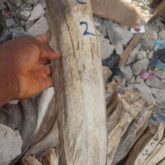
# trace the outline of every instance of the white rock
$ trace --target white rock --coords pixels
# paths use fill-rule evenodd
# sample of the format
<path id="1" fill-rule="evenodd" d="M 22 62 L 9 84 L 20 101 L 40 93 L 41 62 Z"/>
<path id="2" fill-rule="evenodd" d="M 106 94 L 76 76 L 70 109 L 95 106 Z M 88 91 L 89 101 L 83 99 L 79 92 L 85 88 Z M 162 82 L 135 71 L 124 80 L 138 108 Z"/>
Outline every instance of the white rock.
<path id="1" fill-rule="evenodd" d="M 116 52 L 118 55 L 121 55 L 124 51 L 123 47 L 121 43 L 117 43 L 119 44 L 114 45 Z"/>
<path id="2" fill-rule="evenodd" d="M 93 21 L 94 19 L 94 24 L 96 27 L 100 27 L 101 26 L 101 22 L 99 18 L 98 17 L 94 17 Z"/>
<path id="3" fill-rule="evenodd" d="M 9 27 L 14 26 L 16 23 L 14 19 L 13 18 L 10 18 L 6 19 L 6 26 Z"/>
<path id="4" fill-rule="evenodd" d="M 29 18 L 30 14 L 30 12 L 25 10 L 22 10 L 19 15 L 20 15 L 20 16 L 23 20 L 27 20 Z"/>
<path id="5" fill-rule="evenodd" d="M 123 77 L 122 77 L 119 75 L 115 75 L 114 77 L 113 75 L 113 80 L 118 83 L 122 83 L 123 81 Z"/>
<path id="6" fill-rule="evenodd" d="M 140 77 L 142 76 L 137 76 L 136 78 L 136 82 L 137 84 L 144 83 L 144 80 Z"/>
<path id="7" fill-rule="evenodd" d="M 154 28 L 154 27 L 151 26 L 153 25 L 148 25 L 148 23 L 145 27 L 145 31 L 146 30 L 143 36 L 145 38 L 143 39 L 152 40 L 157 40 L 158 36 L 157 38 L 157 33 Z"/>
<path id="8" fill-rule="evenodd" d="M 102 22 L 101 26 L 98 27 L 98 29 L 104 37 L 107 36 L 107 30 L 104 22 L 103 24 Z"/>
<path id="9" fill-rule="evenodd" d="M 21 0 L 11 0 L 9 1 L 17 7 L 20 7 L 21 3 Z"/>
<path id="10" fill-rule="evenodd" d="M 165 40 L 165 30 L 164 29 L 160 31 L 159 34 L 159 40 Z"/>
<path id="11" fill-rule="evenodd" d="M 156 19 L 155 21 L 157 29 L 164 29 L 164 24 L 159 20 L 161 19 Z"/>
<path id="12" fill-rule="evenodd" d="M 158 38 L 158 33 L 155 31 L 153 31 L 153 36 L 154 40 L 157 40 Z"/>
<path id="13" fill-rule="evenodd" d="M 131 84 L 135 84 L 136 79 L 134 78 L 136 77 L 132 77 L 132 79 L 128 81 L 129 86 Z"/>
<path id="14" fill-rule="evenodd" d="M 130 66 L 120 66 L 120 69 L 122 73 L 126 79 L 128 81 L 132 79 L 133 75 L 132 71 Z"/>
<path id="15" fill-rule="evenodd" d="M 147 57 L 146 54 L 146 52 L 144 51 L 139 51 L 137 56 L 136 59 L 139 60 L 143 59 Z"/>
<path id="16" fill-rule="evenodd" d="M 105 83 L 107 83 L 109 78 L 111 77 L 112 73 L 112 72 L 108 67 L 104 66 L 102 67 L 103 71 L 103 78 Z"/>
<path id="17" fill-rule="evenodd" d="M 131 32 L 123 28 L 116 24 L 114 24 L 115 29 L 114 27 L 116 34 L 117 32 L 118 37 L 119 35 L 121 39 L 120 41 L 121 45 L 122 43 L 125 47 L 131 39 L 132 39 L 134 34 Z"/>
<path id="18" fill-rule="evenodd" d="M 135 86 L 136 90 L 137 88 L 139 92 L 140 91 L 142 94 L 145 100 L 149 103 L 155 105 L 156 104 L 155 100 L 152 95 L 150 88 L 146 85 L 145 84 L 144 82 L 140 84 L 136 84 Z"/>
<path id="19" fill-rule="evenodd" d="M 137 62 L 132 66 L 133 74 L 136 76 L 138 76 L 142 71 L 147 69 L 149 64 L 149 60 L 147 59 L 143 59 Z"/>
<path id="20" fill-rule="evenodd" d="M 150 51 L 148 55 L 148 59 L 150 59 L 150 61 L 153 57 L 154 53 L 154 51 Z"/>
<path id="21" fill-rule="evenodd" d="M 142 45 L 142 46 L 144 49 L 145 50 L 149 50 L 147 49 L 152 50 L 153 50 L 154 46 L 154 44 L 155 40 L 146 39 L 141 41 Z"/>
<path id="22" fill-rule="evenodd" d="M 144 49 L 145 50 L 149 49 L 152 50 L 153 49 L 155 40 L 159 39 L 158 38 L 157 33 L 151 25 L 146 25 L 146 31 L 143 36 L 142 45 Z"/>
<path id="23" fill-rule="evenodd" d="M 26 0 L 26 2 L 27 4 L 36 5 L 38 1 L 39 0 Z"/>
<path id="24" fill-rule="evenodd" d="M 28 20 L 29 21 L 34 21 L 40 18 L 45 14 L 45 10 L 44 9 L 41 5 L 42 4 L 37 4 L 34 8 L 31 13 L 31 15 Z"/>
<path id="25" fill-rule="evenodd" d="M 40 18 L 30 29 L 28 29 L 27 33 L 33 36 L 34 36 L 45 33 L 48 31 L 48 26 L 47 21 L 45 17 Z"/>
<path id="26" fill-rule="evenodd" d="M 99 41 L 100 41 L 101 50 L 102 60 L 103 60 L 111 56 L 114 50 L 114 46 L 113 46 L 109 44 L 109 40 L 104 38 L 100 32 L 98 32 Z"/>
<path id="27" fill-rule="evenodd" d="M 161 103 L 165 102 L 165 94 L 164 90 L 160 89 L 152 88 L 150 88 L 153 96 L 155 99 L 157 104 L 161 104 Z"/>
<path id="28" fill-rule="evenodd" d="M 141 43 L 138 43 L 135 48 L 139 51 L 139 49 L 140 51 L 142 47 Z"/>
<path id="29" fill-rule="evenodd" d="M 46 7 L 46 0 L 39 0 L 39 2 L 45 10 Z"/>
<path id="30" fill-rule="evenodd" d="M 22 143 L 22 139 L 18 131 L 14 131 L 10 128 L 2 124 L 0 124 L 0 164 L 3 165 L 7 165 L 14 159 L 19 155 L 21 154 L 21 150 L 23 142 Z"/>
<path id="31" fill-rule="evenodd" d="M 161 89 L 165 89 L 165 83 L 164 83 L 156 77 L 155 77 L 151 80 L 147 80 L 146 83 L 149 87 Z"/>

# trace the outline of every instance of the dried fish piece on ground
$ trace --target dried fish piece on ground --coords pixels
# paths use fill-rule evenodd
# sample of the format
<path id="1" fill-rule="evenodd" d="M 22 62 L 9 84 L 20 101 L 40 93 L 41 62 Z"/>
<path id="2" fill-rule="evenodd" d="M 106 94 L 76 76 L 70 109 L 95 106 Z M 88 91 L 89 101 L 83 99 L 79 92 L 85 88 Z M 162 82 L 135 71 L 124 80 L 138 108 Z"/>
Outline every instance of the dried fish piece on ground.
<path id="1" fill-rule="evenodd" d="M 154 163 L 154 165 L 159 163 L 161 160 L 165 159 L 165 153 L 164 155 L 165 151 L 165 137 L 164 139 L 160 141 L 160 142 L 156 147 L 151 155 L 144 161 L 144 165 L 146 164 L 149 165 L 153 165 Z"/>
<path id="2" fill-rule="evenodd" d="M 37 160 L 34 156 L 28 156 L 30 157 L 26 157 L 28 158 L 21 163 L 24 165 L 42 165 L 42 163 Z"/>
<path id="3" fill-rule="evenodd" d="M 140 152 L 141 152 L 144 147 L 153 137 L 156 132 L 156 129 L 151 129 L 153 128 L 149 126 L 146 131 L 142 136 L 136 143 L 132 149 L 127 157 L 127 158 L 124 163 L 126 165 L 133 165 L 135 160 Z"/>
<path id="4" fill-rule="evenodd" d="M 112 164 L 113 161 L 118 147 L 120 143 L 121 137 L 125 134 L 129 127 L 129 126 L 132 122 L 144 108 L 147 104 L 146 103 L 142 98 L 142 96 L 138 93 L 134 92 L 130 91 L 132 92 L 126 92 L 128 93 L 121 95 L 120 93 L 118 96 L 119 98 L 117 106 L 112 115 L 112 119 L 111 116 L 108 119 L 108 154 L 107 163 L 108 165 Z M 112 123 L 111 122 L 113 118 L 114 120 L 115 118 L 116 122 Z M 115 115 L 115 110 L 117 110 L 116 113 Z M 113 124 L 113 128 L 112 126 L 111 124 Z"/>
<path id="5" fill-rule="evenodd" d="M 136 159 L 134 164 L 137 165 L 141 164 L 142 165 L 144 164 L 144 162 L 154 150 L 159 143 L 162 139 L 164 135 L 164 132 L 165 126 L 162 124 L 161 123 L 157 131 L 157 132 L 154 136 L 149 142 L 138 155 Z"/>
<path id="6" fill-rule="evenodd" d="M 151 107 L 149 107 L 140 112 L 138 116 L 132 122 L 129 126 L 125 134 L 121 137 L 119 147 L 118 145 L 117 151 L 114 158 L 113 163 L 113 164 L 117 164 L 122 160 L 124 159 L 127 154 L 128 154 L 132 147 L 136 142 L 139 138 L 144 132 L 148 126 L 149 119 L 152 113 L 151 108 L 154 109 Z"/>
<path id="7" fill-rule="evenodd" d="M 45 165 L 58 165 L 59 158 L 57 153 L 55 149 L 53 148 L 51 148 L 46 156 L 43 157 L 43 159 L 42 164 Z"/>
<path id="8" fill-rule="evenodd" d="M 156 165 L 165 165 L 165 159 L 163 160 Z"/>

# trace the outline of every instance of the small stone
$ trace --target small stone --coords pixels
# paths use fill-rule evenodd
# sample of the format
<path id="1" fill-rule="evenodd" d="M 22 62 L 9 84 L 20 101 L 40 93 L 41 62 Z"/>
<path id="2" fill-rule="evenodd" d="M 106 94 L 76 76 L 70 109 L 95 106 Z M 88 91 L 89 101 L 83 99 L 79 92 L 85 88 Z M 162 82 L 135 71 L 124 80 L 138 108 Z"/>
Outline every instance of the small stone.
<path id="1" fill-rule="evenodd" d="M 38 3 L 38 0 L 26 0 L 27 5 L 28 4 L 35 5 Z"/>
<path id="2" fill-rule="evenodd" d="M 105 37 L 107 36 L 107 30 L 104 22 L 103 24 L 102 22 L 101 26 L 98 27 L 99 32 Z"/>
<path id="3" fill-rule="evenodd" d="M 114 45 L 116 52 L 118 55 L 121 55 L 124 51 L 123 47 L 121 43 L 117 43 L 119 44 Z"/>
<path id="4" fill-rule="evenodd" d="M 33 9 L 32 5 L 28 4 L 25 4 L 21 6 L 21 9 L 26 11 L 30 12 L 30 15 Z"/>
<path id="5" fill-rule="evenodd" d="M 23 10 L 20 12 L 20 16 L 23 20 L 27 20 L 29 18 L 30 14 L 30 12 L 25 10 Z"/>
<path id="6" fill-rule="evenodd" d="M 132 77 L 132 79 L 128 81 L 129 86 L 131 84 L 135 84 L 135 79 L 136 81 L 135 77 Z"/>
<path id="7" fill-rule="evenodd" d="M 120 36 L 121 39 L 120 42 L 122 45 L 126 46 L 133 37 L 134 34 L 131 32 L 123 28 L 116 24 L 112 25 L 114 26 L 115 32 L 116 32 L 118 36 Z"/>
<path id="8" fill-rule="evenodd" d="M 165 30 L 164 29 L 160 31 L 159 34 L 159 40 L 165 40 Z"/>
<path id="9" fill-rule="evenodd" d="M 155 51 L 150 51 L 152 52 L 149 52 L 148 56 L 148 60 L 149 58 L 150 60 L 153 58 L 154 52 Z"/>
<path id="10" fill-rule="evenodd" d="M 141 50 L 142 46 L 141 43 L 138 43 L 136 47 L 135 47 L 138 51 Z"/>
<path id="11" fill-rule="evenodd" d="M 94 24 L 96 27 L 100 27 L 101 25 L 100 19 L 98 17 L 94 17 Z"/>
<path id="12" fill-rule="evenodd" d="M 9 27 L 14 26 L 16 23 L 14 19 L 13 18 L 10 18 L 6 19 L 6 26 Z"/>
<path id="13" fill-rule="evenodd" d="M 113 80 L 118 83 L 122 83 L 123 81 L 123 77 L 119 75 L 115 75 L 114 77 L 113 75 Z"/>
<path id="14" fill-rule="evenodd" d="M 103 78 L 105 83 L 107 83 L 109 79 L 112 75 L 112 72 L 108 67 L 104 66 L 102 67 L 103 71 Z"/>
<path id="15" fill-rule="evenodd" d="M 126 79 L 128 81 L 132 79 L 133 75 L 132 71 L 130 66 L 120 66 L 120 69 L 123 75 Z"/>
<path id="16" fill-rule="evenodd" d="M 3 3 L 1 4 L 0 5 L 0 10 L 5 10 L 6 9 L 6 5 Z M 0 1 L 0 3 L 1 3 L 1 2 Z"/>
<path id="17" fill-rule="evenodd" d="M 133 74 L 136 76 L 138 76 L 142 71 L 147 69 L 149 64 L 149 60 L 147 59 L 143 59 L 137 62 L 132 66 Z"/>
<path id="18" fill-rule="evenodd" d="M 164 24 L 159 20 L 161 19 L 157 19 L 155 20 L 156 26 L 157 28 L 164 29 Z"/>
<path id="19" fill-rule="evenodd" d="M 30 22 L 26 21 L 25 23 L 25 27 L 26 31 L 30 29 L 35 23 L 36 22 Z"/>
<path id="20" fill-rule="evenodd" d="M 142 93 L 144 99 L 149 103 L 153 105 L 157 104 L 156 103 L 155 100 L 152 95 L 150 88 L 143 82 L 139 84 L 134 85 L 136 86 L 134 87 L 139 91 L 141 92 L 139 93 Z"/>
<path id="21" fill-rule="evenodd" d="M 39 2 L 45 10 L 46 7 L 46 0 L 39 0 Z"/>
<path id="22" fill-rule="evenodd" d="M 155 88 L 150 88 L 151 91 L 153 96 L 156 101 L 157 104 L 160 104 L 165 102 L 165 94 L 164 90 Z"/>
<path id="23" fill-rule="evenodd" d="M 20 7 L 21 5 L 21 0 L 11 0 L 9 1 L 17 7 Z"/>
<path id="24" fill-rule="evenodd" d="M 104 60 L 111 56 L 114 50 L 114 46 L 113 46 L 109 44 L 109 40 L 104 38 L 102 34 L 99 32 L 98 33 L 100 43 L 101 49 L 102 60 Z"/>
<path id="25" fill-rule="evenodd" d="M 28 20 L 29 21 L 34 21 L 40 18 L 45 14 L 45 10 L 43 8 L 40 4 L 37 4 L 34 8 L 31 13 L 31 15 Z"/>
<path id="26" fill-rule="evenodd" d="M 140 77 L 142 76 L 138 76 L 137 78 L 136 76 L 136 83 L 139 84 L 140 83 L 144 83 L 144 80 Z"/>
<path id="27" fill-rule="evenodd" d="M 153 50 L 154 46 L 155 40 L 152 40 L 146 39 L 141 41 L 143 49 L 145 50 L 149 50 L 147 49 L 152 50 Z"/>
<path id="28" fill-rule="evenodd" d="M 145 28 L 145 32 L 143 37 L 145 38 L 143 39 L 152 40 L 157 40 L 158 36 L 157 38 L 157 33 L 151 25 L 146 25 Z"/>
<path id="29" fill-rule="evenodd" d="M 149 87 L 161 89 L 165 89 L 165 83 L 164 83 L 156 77 L 155 77 L 151 80 L 147 80 L 146 83 Z"/>
<path id="30" fill-rule="evenodd" d="M 143 59 L 147 57 L 146 54 L 146 52 L 144 51 L 140 51 L 140 53 L 139 51 L 136 59 L 139 60 Z"/>
<path id="31" fill-rule="evenodd" d="M 155 31 L 153 31 L 153 36 L 154 40 L 157 40 L 158 38 L 158 33 Z"/>
<path id="32" fill-rule="evenodd" d="M 47 21 L 45 17 L 40 18 L 30 29 L 28 29 L 27 33 L 33 36 L 34 36 L 45 33 L 48 31 L 48 26 Z"/>

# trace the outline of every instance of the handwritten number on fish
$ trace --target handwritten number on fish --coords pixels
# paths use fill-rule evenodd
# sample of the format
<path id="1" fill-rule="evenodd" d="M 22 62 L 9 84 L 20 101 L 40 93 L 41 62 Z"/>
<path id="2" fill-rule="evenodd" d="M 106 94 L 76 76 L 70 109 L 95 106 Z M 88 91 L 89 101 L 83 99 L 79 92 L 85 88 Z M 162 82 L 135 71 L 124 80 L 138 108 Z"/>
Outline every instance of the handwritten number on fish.
<path id="1" fill-rule="evenodd" d="M 147 148 L 142 154 L 143 156 L 147 156 L 149 154 L 149 150 Z"/>
<path id="2" fill-rule="evenodd" d="M 88 35 L 95 36 L 95 34 L 88 31 L 88 27 L 89 27 L 87 22 L 83 21 L 82 22 L 81 20 L 80 25 L 84 26 L 83 25 L 85 26 L 85 30 L 83 34 L 84 36 Z"/>
<path id="3" fill-rule="evenodd" d="M 76 2 L 82 5 L 86 4 L 87 3 L 81 0 L 76 0 Z"/>

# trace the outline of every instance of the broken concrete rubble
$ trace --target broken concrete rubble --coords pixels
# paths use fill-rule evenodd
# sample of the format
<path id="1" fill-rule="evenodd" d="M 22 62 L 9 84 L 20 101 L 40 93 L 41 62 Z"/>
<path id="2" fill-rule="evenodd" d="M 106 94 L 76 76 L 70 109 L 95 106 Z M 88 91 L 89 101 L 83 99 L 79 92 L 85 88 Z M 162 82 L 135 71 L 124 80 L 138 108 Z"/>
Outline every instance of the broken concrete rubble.
<path id="1" fill-rule="evenodd" d="M 109 40 L 104 38 L 101 33 L 98 32 L 98 37 L 100 44 L 101 48 L 101 52 L 102 60 L 104 60 L 111 56 L 114 50 L 114 46 L 112 46 L 109 42 Z"/>
<path id="2" fill-rule="evenodd" d="M 142 71 L 147 69 L 149 64 L 149 60 L 147 58 L 137 61 L 135 64 L 134 63 L 132 67 L 133 73 L 135 76 L 138 76 Z"/>
<path id="3" fill-rule="evenodd" d="M 0 124 L 0 164 L 3 165 L 7 165 L 14 159 L 19 155 L 21 154 L 21 150 L 23 142 L 21 137 L 18 131 L 15 131 L 8 127 L 2 124 Z"/>
<path id="4" fill-rule="evenodd" d="M 31 13 L 31 15 L 28 20 L 29 21 L 34 21 L 40 18 L 44 15 L 45 11 L 41 5 L 39 4 L 37 4 L 34 8 Z"/>
<path id="5" fill-rule="evenodd" d="M 46 18 L 45 17 L 41 17 L 37 22 L 28 29 L 27 33 L 33 36 L 34 36 L 45 33 L 48 31 L 48 27 Z"/>
<path id="6" fill-rule="evenodd" d="M 129 81 L 133 78 L 133 75 L 132 70 L 130 66 L 120 66 L 120 69 L 122 73 L 128 82 Z"/>
<path id="7" fill-rule="evenodd" d="M 137 56 L 136 60 L 141 60 L 145 58 L 147 58 L 146 53 L 145 51 L 139 51 Z"/>
<path id="8" fill-rule="evenodd" d="M 27 20 L 29 18 L 30 14 L 30 12 L 26 10 L 22 10 L 19 15 L 20 15 L 20 16 L 23 20 Z"/>

